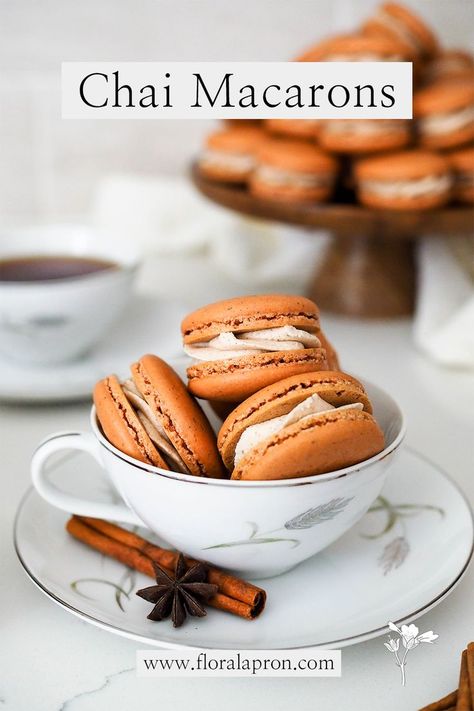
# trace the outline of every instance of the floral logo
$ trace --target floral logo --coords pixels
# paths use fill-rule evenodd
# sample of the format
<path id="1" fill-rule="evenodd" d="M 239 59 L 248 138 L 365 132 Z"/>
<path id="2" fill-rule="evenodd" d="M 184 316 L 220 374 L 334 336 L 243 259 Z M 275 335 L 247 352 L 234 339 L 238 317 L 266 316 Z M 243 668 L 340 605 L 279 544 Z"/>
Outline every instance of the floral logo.
<path id="1" fill-rule="evenodd" d="M 389 629 L 398 634 L 398 638 L 389 637 L 389 641 L 383 644 L 389 651 L 395 655 L 397 665 L 400 669 L 401 677 L 401 683 L 404 687 L 406 683 L 406 673 L 405 669 L 408 652 L 413 649 L 421 643 L 427 643 L 432 644 L 440 636 L 430 631 L 420 634 L 418 628 L 414 624 L 404 625 L 400 628 L 392 622 L 388 622 Z M 399 654 L 400 646 L 400 640 L 402 643 L 402 648 Z"/>

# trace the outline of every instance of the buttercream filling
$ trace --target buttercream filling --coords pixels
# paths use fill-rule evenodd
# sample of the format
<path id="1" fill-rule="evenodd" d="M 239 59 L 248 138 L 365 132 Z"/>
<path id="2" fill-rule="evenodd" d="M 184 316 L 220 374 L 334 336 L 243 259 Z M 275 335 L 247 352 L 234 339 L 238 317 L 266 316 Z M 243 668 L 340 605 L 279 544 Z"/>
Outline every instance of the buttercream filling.
<path id="1" fill-rule="evenodd" d="M 443 114 L 427 116 L 420 120 L 421 127 L 424 132 L 430 134 L 441 134 L 457 130 L 463 128 L 471 123 L 474 119 L 474 106 L 469 106 L 461 110 Z"/>
<path id="2" fill-rule="evenodd" d="M 208 341 L 194 344 L 183 344 L 186 354 L 199 361 L 215 361 L 275 351 L 301 350 L 307 348 L 320 348 L 321 344 L 317 336 L 304 330 L 289 326 L 279 327 L 241 333 L 225 332 Z"/>
<path id="3" fill-rule="evenodd" d="M 451 177 L 448 175 L 440 175 L 438 176 L 427 176 L 418 180 L 396 181 L 389 181 L 363 180 L 360 185 L 362 190 L 383 197 L 416 198 L 425 195 L 442 193 L 451 187 Z"/>
<path id="4" fill-rule="evenodd" d="M 211 166 L 233 170 L 233 171 L 244 172 L 252 170 L 255 164 L 255 159 L 251 154 L 243 153 L 221 151 L 208 149 L 201 154 L 200 163 Z"/>
<path id="5" fill-rule="evenodd" d="M 338 119 L 325 123 L 325 131 L 332 134 L 345 134 L 349 133 L 355 135 L 370 135 L 383 134 L 388 131 L 393 132 L 405 131 L 407 127 L 405 121 L 401 120 L 397 121 L 377 120 L 349 120 Z"/>
<path id="6" fill-rule="evenodd" d="M 403 58 L 399 55 L 383 55 L 372 53 L 361 53 L 359 54 L 337 54 L 331 55 L 325 58 L 324 61 L 333 62 L 373 62 L 396 61 L 403 61 Z"/>
<path id="7" fill-rule="evenodd" d="M 134 409 L 137 416 L 151 440 L 165 458 L 176 467 L 175 470 L 181 473 L 190 474 L 189 470 L 170 440 L 161 422 L 136 387 L 134 382 L 129 379 L 122 383 L 122 388 L 127 399 Z"/>
<path id="8" fill-rule="evenodd" d="M 309 188 L 320 187 L 326 187 L 332 185 L 334 178 L 335 177 L 331 174 L 298 173 L 267 166 L 259 166 L 255 173 L 256 177 L 264 181 L 269 184 L 281 186 Z"/>
<path id="9" fill-rule="evenodd" d="M 363 403 L 355 403 L 338 407 L 336 408 L 324 400 L 317 394 L 313 394 L 294 407 L 288 414 L 273 418 L 263 422 L 247 427 L 242 434 L 236 446 L 234 458 L 234 465 L 237 465 L 240 460 L 250 451 L 266 439 L 276 434 L 285 428 L 296 423 L 304 421 L 310 417 L 336 410 L 354 409 L 363 410 Z"/>
<path id="10" fill-rule="evenodd" d="M 424 48 L 415 35 L 411 33 L 407 26 L 401 21 L 392 15 L 388 13 L 381 7 L 376 14 L 376 19 L 378 22 L 394 32 L 399 38 L 414 50 L 417 54 L 423 52 Z"/>

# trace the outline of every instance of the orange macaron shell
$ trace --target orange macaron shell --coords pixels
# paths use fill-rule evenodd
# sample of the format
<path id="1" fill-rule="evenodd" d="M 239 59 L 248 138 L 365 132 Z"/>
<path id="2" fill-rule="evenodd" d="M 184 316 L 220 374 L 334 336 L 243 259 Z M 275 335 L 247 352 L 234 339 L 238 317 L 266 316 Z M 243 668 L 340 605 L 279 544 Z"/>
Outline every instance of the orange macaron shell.
<path id="1" fill-rule="evenodd" d="M 265 440 L 249 452 L 239 461 L 232 474 L 231 479 L 262 481 L 287 479 L 310 476 L 335 471 L 361 462 L 381 452 L 384 447 L 384 435 L 372 415 L 362 410 L 337 410 L 307 418 L 286 428 L 279 433 Z"/>
<path id="2" fill-rule="evenodd" d="M 200 406 L 189 393 L 180 377 L 166 362 L 154 355 L 147 354 L 131 366 L 132 377 L 139 391 L 160 420 L 166 434 L 192 475 L 219 478 L 224 477 L 224 469 L 217 448 L 215 435 L 205 415 Z"/>
<path id="3" fill-rule="evenodd" d="M 383 119 L 378 120 L 374 119 L 380 129 L 375 132 L 360 133 L 349 129 L 334 131 L 330 121 L 326 121 L 320 131 L 319 142 L 324 149 L 338 153 L 361 154 L 381 152 L 403 148 L 411 142 L 411 134 L 408 122 L 402 120 L 395 122 Z M 355 119 L 353 124 L 359 124 L 360 120 Z M 394 128 L 393 123 L 399 124 Z M 335 121 L 341 125 L 343 122 Z"/>
<path id="4" fill-rule="evenodd" d="M 125 454 L 140 461 L 165 469 L 170 469 L 151 440 L 127 399 L 116 376 L 111 375 L 98 382 L 95 386 L 93 393 L 93 398 L 98 419 L 105 436 L 112 445 Z"/>
<path id="5" fill-rule="evenodd" d="M 223 332 L 228 331 L 239 333 L 283 326 L 288 324 L 312 332 L 319 331 L 319 311 L 316 305 L 309 299 L 299 296 L 279 294 L 264 294 L 232 298 L 213 303 L 198 309 L 186 316 L 182 321 L 181 328 L 184 343 L 191 344 L 211 339 Z"/>
<path id="6" fill-rule="evenodd" d="M 264 165 L 287 170 L 291 172 L 306 174 L 318 173 L 334 175 L 339 167 L 336 159 L 315 145 L 300 140 L 280 139 L 269 139 L 260 145 L 256 153 L 257 161 Z"/>
<path id="7" fill-rule="evenodd" d="M 364 388 L 360 382 L 348 374 L 338 371 L 331 370 L 311 372 L 286 378 L 260 390 L 238 405 L 228 416 L 222 425 L 218 434 L 218 447 L 226 467 L 232 470 L 235 451 L 238 441 L 247 427 L 287 414 L 300 403 L 313 394 L 317 394 L 330 405 L 337 407 L 355 403 L 361 403 L 365 411 L 372 414 L 372 407 Z"/>
<path id="8" fill-rule="evenodd" d="M 265 135 L 261 128 L 257 126 L 234 126 L 225 128 L 210 134 L 206 140 L 206 147 L 212 149 L 232 152 L 247 152 L 255 149 Z"/>
<path id="9" fill-rule="evenodd" d="M 321 124 L 321 120 L 303 119 L 266 119 L 264 124 L 266 129 L 271 133 L 282 136 L 306 139 L 310 140 L 317 137 Z"/>
<path id="10" fill-rule="evenodd" d="M 326 370 L 328 366 L 324 348 L 306 348 L 301 350 L 268 352 L 231 359 L 203 362 L 190 366 L 187 370 L 189 392 L 197 397 L 208 400 L 228 402 L 240 402 L 262 388 L 289 376 L 296 375 L 315 370 Z"/>

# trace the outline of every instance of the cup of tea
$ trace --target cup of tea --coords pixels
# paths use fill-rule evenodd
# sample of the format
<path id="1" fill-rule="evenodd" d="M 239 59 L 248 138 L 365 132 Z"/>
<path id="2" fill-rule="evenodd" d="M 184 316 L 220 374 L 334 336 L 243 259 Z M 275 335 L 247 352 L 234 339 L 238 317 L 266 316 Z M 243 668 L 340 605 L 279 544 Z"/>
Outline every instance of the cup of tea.
<path id="1" fill-rule="evenodd" d="M 0 235 L 0 354 L 9 359 L 29 364 L 52 365 L 81 357 L 106 335 L 109 328 L 117 319 L 130 298 L 134 279 L 139 263 L 139 255 L 131 244 L 115 244 L 112 239 L 100 237 L 87 228 L 57 225 L 19 230 Z"/>

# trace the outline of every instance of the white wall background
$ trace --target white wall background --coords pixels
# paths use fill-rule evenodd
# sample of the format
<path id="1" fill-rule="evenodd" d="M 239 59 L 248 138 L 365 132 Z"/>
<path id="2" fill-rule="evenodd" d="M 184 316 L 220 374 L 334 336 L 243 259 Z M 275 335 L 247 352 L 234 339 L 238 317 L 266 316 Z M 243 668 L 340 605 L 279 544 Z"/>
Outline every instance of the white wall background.
<path id="1" fill-rule="evenodd" d="M 2 222 L 61 219 L 82 214 L 90 207 L 98 181 L 110 172 L 175 173 L 183 172 L 209 126 L 203 122 L 133 121 L 62 121 L 60 117 L 59 77 L 61 61 L 112 60 L 276 60 L 290 57 L 329 32 L 349 30 L 358 24 L 377 3 L 372 0 L 204 0 L 0 0 L 0 218 Z M 474 2 L 470 0 L 406 0 L 438 29 L 446 46 L 474 46 Z"/>

